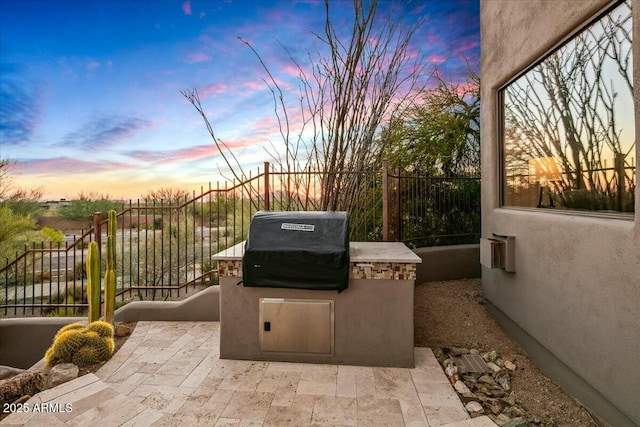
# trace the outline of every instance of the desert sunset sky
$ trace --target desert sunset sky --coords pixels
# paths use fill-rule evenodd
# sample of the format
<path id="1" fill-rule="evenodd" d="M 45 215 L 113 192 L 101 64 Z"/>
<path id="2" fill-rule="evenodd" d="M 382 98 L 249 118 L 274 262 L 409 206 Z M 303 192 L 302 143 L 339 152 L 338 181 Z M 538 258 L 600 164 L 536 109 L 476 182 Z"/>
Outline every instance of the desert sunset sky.
<path id="1" fill-rule="evenodd" d="M 245 39 L 260 55 L 284 91 L 289 102 L 296 103 L 300 75 L 287 55 L 291 54 L 303 67 L 324 47 L 314 33 L 324 34 L 325 2 L 317 0 L 233 1 L 203 0 L 0 0 L 0 158 L 12 161 L 9 171 L 16 186 L 41 189 L 46 200 L 73 199 L 81 193 L 105 194 L 116 198 L 137 199 L 152 189 L 173 187 L 193 190 L 224 179 L 225 166 L 199 115 L 180 92 L 196 88 L 217 137 L 229 145 L 247 170 L 255 170 L 270 158 L 265 148 L 280 142 L 272 95 L 265 82 L 267 75 L 255 54 L 237 38 Z M 479 0 L 381 0 L 377 19 L 383 19 L 388 9 L 400 5 L 407 24 L 426 16 L 426 21 L 412 40 L 408 54 L 428 60 L 427 71 L 436 67 L 444 78 L 454 81 L 464 80 L 468 66 L 476 72 L 480 71 Z M 335 27 L 348 33 L 353 12 L 352 0 L 330 0 L 330 11 Z"/>

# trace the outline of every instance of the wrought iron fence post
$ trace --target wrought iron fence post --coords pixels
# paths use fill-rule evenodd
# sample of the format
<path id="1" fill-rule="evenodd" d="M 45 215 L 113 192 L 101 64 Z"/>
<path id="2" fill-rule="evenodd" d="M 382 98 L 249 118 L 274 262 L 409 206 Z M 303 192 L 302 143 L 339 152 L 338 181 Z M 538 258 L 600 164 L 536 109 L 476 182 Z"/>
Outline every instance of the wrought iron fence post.
<path id="1" fill-rule="evenodd" d="M 624 212 L 624 202 L 625 180 L 625 155 L 621 153 L 617 153 L 614 160 L 615 164 L 615 172 L 617 176 L 617 207 L 619 212 Z"/>
<path id="2" fill-rule="evenodd" d="M 264 162 L 264 210 L 269 211 L 270 209 L 270 198 L 269 175 L 269 162 Z"/>
<path id="3" fill-rule="evenodd" d="M 395 237 L 396 242 L 402 241 L 402 230 L 401 197 L 401 190 L 400 169 L 395 167 L 394 172 L 396 176 L 396 198 L 395 202 L 396 214 L 396 239 Z"/>
<path id="4" fill-rule="evenodd" d="M 101 253 L 101 213 L 99 212 L 94 212 L 93 217 L 93 221 L 95 236 L 95 240 L 97 244 L 100 251 Z"/>
<path id="5" fill-rule="evenodd" d="M 386 159 L 382 161 L 382 211 L 383 233 L 383 241 L 389 241 L 389 200 L 388 177 L 388 162 Z"/>

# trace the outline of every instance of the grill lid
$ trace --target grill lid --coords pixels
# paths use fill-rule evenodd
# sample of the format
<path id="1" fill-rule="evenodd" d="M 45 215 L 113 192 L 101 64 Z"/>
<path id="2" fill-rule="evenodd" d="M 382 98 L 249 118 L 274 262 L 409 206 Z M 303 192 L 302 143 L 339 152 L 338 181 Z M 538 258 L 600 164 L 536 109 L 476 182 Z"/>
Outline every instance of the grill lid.
<path id="1" fill-rule="evenodd" d="M 273 212 L 259 211 L 254 216 L 251 222 L 243 256 L 243 285 L 249 287 L 271 287 L 343 291 L 348 287 L 349 253 L 349 245 L 348 216 L 346 212 Z"/>

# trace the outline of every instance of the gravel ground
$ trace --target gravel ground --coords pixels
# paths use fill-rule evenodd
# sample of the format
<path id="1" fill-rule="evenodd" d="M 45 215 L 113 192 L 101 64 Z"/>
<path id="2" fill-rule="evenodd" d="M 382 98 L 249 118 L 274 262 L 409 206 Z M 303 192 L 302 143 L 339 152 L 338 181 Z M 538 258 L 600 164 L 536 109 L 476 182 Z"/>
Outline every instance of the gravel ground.
<path id="1" fill-rule="evenodd" d="M 575 399 L 542 373 L 528 358 L 526 354 L 518 345 L 511 341 L 490 315 L 485 306 L 480 279 L 424 283 L 416 286 L 415 295 L 415 338 L 416 346 L 435 347 L 455 347 L 476 348 L 482 352 L 496 350 L 502 358 L 512 360 L 518 368 L 511 375 L 512 396 L 526 409 L 528 417 L 542 421 L 540 425 L 559 426 L 606 426 L 607 424 L 595 417 Z"/>

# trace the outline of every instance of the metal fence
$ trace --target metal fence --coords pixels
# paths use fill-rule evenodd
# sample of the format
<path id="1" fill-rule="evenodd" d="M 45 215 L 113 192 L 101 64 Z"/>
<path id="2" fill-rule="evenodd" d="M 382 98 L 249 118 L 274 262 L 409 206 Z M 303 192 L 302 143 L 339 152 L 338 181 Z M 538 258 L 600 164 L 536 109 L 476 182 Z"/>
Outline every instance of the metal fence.
<path id="1" fill-rule="evenodd" d="M 385 165 L 382 171 L 326 173 L 312 171 L 292 172 L 274 170 L 265 162 L 265 169 L 241 182 L 205 187 L 197 194 L 175 200 L 131 201 L 123 204 L 117 215 L 117 234 L 116 239 L 117 305 L 132 300 L 165 300 L 179 298 L 186 293 L 216 283 L 217 268 L 212 255 L 245 239 L 251 218 L 257 210 L 323 210 L 327 205 L 325 183 L 351 182 L 348 193 L 345 186 L 333 188 L 336 197 L 348 197 L 351 241 L 403 241 L 412 247 L 477 242 L 480 234 L 480 183 L 478 177 L 426 177 L 389 173 Z M 85 265 L 88 243 L 97 240 L 104 254 L 106 238 L 106 213 L 97 213 L 92 226 L 64 244 L 32 246 L 0 269 L 0 313 L 4 316 L 59 315 L 64 316 L 79 315 L 87 310 Z"/>

